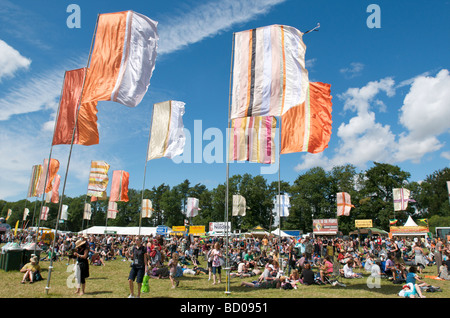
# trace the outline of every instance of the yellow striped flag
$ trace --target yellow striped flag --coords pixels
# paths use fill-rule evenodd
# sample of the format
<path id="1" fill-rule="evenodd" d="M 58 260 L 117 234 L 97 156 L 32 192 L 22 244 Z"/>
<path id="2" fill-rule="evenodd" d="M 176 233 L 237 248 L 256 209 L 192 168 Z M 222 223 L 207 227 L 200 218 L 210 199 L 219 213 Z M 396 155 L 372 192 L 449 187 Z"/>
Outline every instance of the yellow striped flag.
<path id="1" fill-rule="evenodd" d="M 7 214 L 6 220 L 8 220 L 12 214 L 12 210 L 10 209 L 8 209 Z"/>
<path id="2" fill-rule="evenodd" d="M 104 161 L 91 161 L 91 168 L 89 177 L 89 181 L 87 195 L 93 197 L 102 198 L 106 192 L 107 185 L 109 180 L 108 176 L 108 172 L 110 167 L 110 165 Z"/>
<path id="3" fill-rule="evenodd" d="M 147 160 L 155 159 L 163 157 L 166 157 L 170 159 L 182 153 L 185 145 L 185 135 L 182 117 L 185 111 L 185 103 L 177 101 L 168 101 L 154 104 L 150 139 L 147 156 Z"/>
<path id="4" fill-rule="evenodd" d="M 32 171 L 29 186 L 28 190 L 27 197 L 37 197 L 37 188 L 43 169 L 42 165 L 35 165 L 32 167 Z"/>

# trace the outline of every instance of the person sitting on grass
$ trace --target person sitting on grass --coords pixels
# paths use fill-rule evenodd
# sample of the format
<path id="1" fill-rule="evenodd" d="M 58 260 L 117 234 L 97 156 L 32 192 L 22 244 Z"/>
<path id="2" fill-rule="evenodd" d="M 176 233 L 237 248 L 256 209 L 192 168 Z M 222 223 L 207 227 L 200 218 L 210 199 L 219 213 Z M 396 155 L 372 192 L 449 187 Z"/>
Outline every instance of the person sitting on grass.
<path id="1" fill-rule="evenodd" d="M 311 269 L 311 264 L 309 263 L 305 263 L 299 279 L 300 283 L 304 284 L 305 285 L 313 285 L 315 282 L 315 278 L 314 280 L 315 275 L 313 271 Z"/>
<path id="2" fill-rule="evenodd" d="M 429 287 L 430 285 L 423 281 L 420 276 L 417 275 L 417 266 L 415 265 L 413 265 L 409 267 L 408 275 L 407 273 L 406 278 L 406 283 L 411 283 L 416 286 L 423 287 Z M 416 283 L 418 282 L 419 284 Z"/>
<path id="3" fill-rule="evenodd" d="M 408 284 L 403 285 L 402 289 L 399 293 L 398 295 L 402 297 L 409 298 L 416 298 L 416 296 L 419 296 L 419 298 L 425 298 L 422 293 L 420 288 L 417 284 L 415 285 L 411 283 L 406 283 Z"/>
<path id="4" fill-rule="evenodd" d="M 36 277 L 38 273 L 40 277 L 40 267 L 38 264 L 38 259 L 36 256 L 32 256 L 34 257 L 31 257 L 30 262 L 24 265 L 20 271 L 20 272 L 24 274 L 23 278 L 21 282 L 23 285 L 27 280 L 32 284 L 35 280 Z"/>
<path id="5" fill-rule="evenodd" d="M 354 273 L 353 271 L 354 263 L 353 259 L 349 259 L 343 268 L 343 274 L 345 278 L 362 278 L 362 275 L 359 273 Z"/>
<path id="6" fill-rule="evenodd" d="M 243 282 L 242 281 L 241 286 L 257 288 L 262 289 L 277 289 L 281 288 L 281 283 L 280 279 L 286 277 L 282 277 L 271 280 L 263 281 Z"/>

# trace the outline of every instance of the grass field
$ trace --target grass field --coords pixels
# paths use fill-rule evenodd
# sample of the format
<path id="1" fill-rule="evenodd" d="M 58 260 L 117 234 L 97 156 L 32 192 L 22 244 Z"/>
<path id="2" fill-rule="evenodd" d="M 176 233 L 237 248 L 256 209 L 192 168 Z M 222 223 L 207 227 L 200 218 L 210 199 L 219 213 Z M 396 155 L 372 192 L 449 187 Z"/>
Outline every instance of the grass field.
<path id="1" fill-rule="evenodd" d="M 258 289 L 240 286 L 242 281 L 253 281 L 256 277 L 246 278 L 231 278 L 229 293 L 225 293 L 226 289 L 226 275 L 222 270 L 222 284 L 212 285 L 212 281 L 208 281 L 208 275 L 185 276 L 179 278 L 180 286 L 173 290 L 169 279 L 150 279 L 150 292 L 141 294 L 141 298 L 170 298 L 187 299 L 204 298 L 254 299 L 265 298 L 326 298 L 330 299 L 349 298 L 371 299 L 380 298 L 400 298 L 397 294 L 401 289 L 401 285 L 397 285 L 386 279 L 381 279 L 380 288 L 369 288 L 366 281 L 368 274 L 364 273 L 364 278 L 358 279 L 340 279 L 347 287 L 341 287 L 328 285 L 300 286 L 295 290 L 265 289 Z M 74 294 L 75 289 L 72 285 L 73 272 L 65 260 L 53 262 L 50 283 L 50 288 L 46 294 L 49 261 L 40 261 L 44 280 L 30 284 L 20 284 L 23 274 L 18 271 L 8 271 L 0 270 L 0 298 L 110 298 L 127 298 L 129 294 L 128 279 L 129 263 L 118 259 L 106 262 L 106 266 L 90 266 L 90 276 L 87 280 L 86 287 L 86 294 L 82 296 Z M 450 298 L 450 281 L 444 281 L 425 278 L 426 282 L 434 286 L 439 286 L 443 292 L 423 293 L 428 298 Z M 425 268 L 423 275 L 436 275 L 436 266 Z M 201 265 L 206 266 L 205 261 Z"/>

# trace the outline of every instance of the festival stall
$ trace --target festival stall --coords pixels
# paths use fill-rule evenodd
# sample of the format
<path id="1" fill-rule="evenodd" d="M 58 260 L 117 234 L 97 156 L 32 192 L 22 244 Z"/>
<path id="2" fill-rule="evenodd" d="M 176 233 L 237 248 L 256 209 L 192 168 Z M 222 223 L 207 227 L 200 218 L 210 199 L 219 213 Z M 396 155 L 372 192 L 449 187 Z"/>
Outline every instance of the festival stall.
<path id="1" fill-rule="evenodd" d="M 405 226 L 391 226 L 390 229 L 389 237 L 391 238 L 395 236 L 395 237 L 400 238 L 412 238 L 416 237 L 425 238 L 427 237 L 429 232 L 429 228 L 426 226 L 419 226 L 415 223 L 411 217 L 412 216 L 409 216 L 407 222 L 403 225 Z"/>

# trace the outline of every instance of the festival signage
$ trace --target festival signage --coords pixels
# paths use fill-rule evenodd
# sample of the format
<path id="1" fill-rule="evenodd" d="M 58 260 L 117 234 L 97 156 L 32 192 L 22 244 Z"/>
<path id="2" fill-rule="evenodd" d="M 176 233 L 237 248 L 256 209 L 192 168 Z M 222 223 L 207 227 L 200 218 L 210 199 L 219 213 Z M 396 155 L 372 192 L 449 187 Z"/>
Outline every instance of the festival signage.
<path id="1" fill-rule="evenodd" d="M 231 222 L 210 222 L 209 225 L 209 232 L 224 233 L 227 231 L 227 227 L 229 233 L 231 230 Z"/>
<path id="2" fill-rule="evenodd" d="M 205 233 L 205 226 L 189 226 L 189 234 L 196 235 L 204 235 Z"/>
<path id="3" fill-rule="evenodd" d="M 338 220 L 336 219 L 314 219 L 313 222 L 313 234 L 318 235 L 337 235 L 338 229 Z"/>
<path id="4" fill-rule="evenodd" d="M 371 219 L 366 219 L 362 220 L 355 220 L 355 227 L 358 228 L 369 228 L 373 227 L 373 223 Z"/>
<path id="5" fill-rule="evenodd" d="M 172 229 L 172 231 L 177 232 L 184 232 L 186 231 L 186 227 L 184 226 L 173 226 Z"/>

